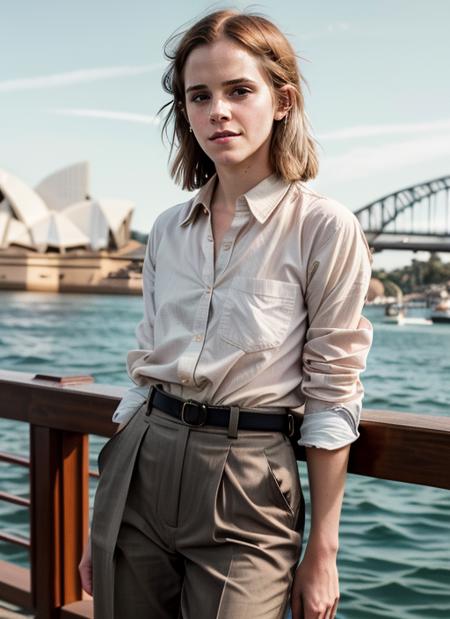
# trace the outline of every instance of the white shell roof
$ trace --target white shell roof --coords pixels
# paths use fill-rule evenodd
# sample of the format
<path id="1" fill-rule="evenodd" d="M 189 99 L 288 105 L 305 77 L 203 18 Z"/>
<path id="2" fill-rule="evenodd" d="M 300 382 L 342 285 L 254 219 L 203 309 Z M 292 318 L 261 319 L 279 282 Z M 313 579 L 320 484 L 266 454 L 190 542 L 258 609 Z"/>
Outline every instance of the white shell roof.
<path id="1" fill-rule="evenodd" d="M 24 223 L 13 218 L 11 218 L 9 223 L 5 240 L 5 245 L 7 246 L 13 243 L 16 244 L 31 248 L 34 248 L 34 243 L 28 230 Z"/>
<path id="2" fill-rule="evenodd" d="M 2 247 L 6 246 L 5 242 L 5 238 L 7 233 L 9 222 L 11 218 L 11 216 L 6 211 L 0 210 L 0 247 Z"/>
<path id="3" fill-rule="evenodd" d="M 104 213 L 97 203 L 90 201 L 83 201 L 72 205 L 63 210 L 64 215 L 74 223 L 89 239 L 90 245 L 93 250 L 99 250 L 107 247 L 109 239 L 109 223 Z"/>
<path id="4" fill-rule="evenodd" d="M 44 178 L 35 188 L 36 193 L 42 198 L 50 209 L 55 210 L 60 210 L 71 204 L 84 200 L 89 197 L 89 166 L 88 162 L 80 162 L 61 169 Z"/>
<path id="5" fill-rule="evenodd" d="M 7 246 L 12 243 L 24 245 L 43 252 L 50 246 L 62 249 L 82 246 L 95 250 L 108 249 L 112 237 L 118 249 L 129 242 L 129 227 L 134 207 L 132 201 L 108 198 L 94 200 L 89 198 L 89 162 L 80 162 L 62 169 L 48 176 L 33 190 L 15 176 L 5 171 L 0 170 L 0 191 L 4 198 L 0 204 L 0 245 Z"/>
<path id="6" fill-rule="evenodd" d="M 85 245 L 89 243 L 89 238 L 74 224 L 62 213 L 52 212 L 31 226 L 31 233 L 34 243 L 39 247 L 40 251 L 45 251 L 49 245 L 63 248 L 81 246 Z"/>
<path id="7" fill-rule="evenodd" d="M 44 216 L 48 211 L 46 204 L 39 195 L 22 181 L 13 175 L 3 170 L 0 170 L 0 189 L 6 198 L 9 204 L 19 220 L 27 225 L 31 225 L 36 221 Z"/>
<path id="8" fill-rule="evenodd" d="M 103 199 L 96 201 L 99 207 L 107 219 L 114 239 L 118 248 L 124 244 L 123 237 L 123 225 L 127 220 L 131 218 L 133 210 L 133 204 L 129 201 L 124 200 Z"/>
<path id="9" fill-rule="evenodd" d="M 103 212 L 110 226 L 113 231 L 118 229 L 129 214 L 133 212 L 133 204 L 131 201 L 114 199 L 105 199 L 96 200 L 96 203 Z"/>

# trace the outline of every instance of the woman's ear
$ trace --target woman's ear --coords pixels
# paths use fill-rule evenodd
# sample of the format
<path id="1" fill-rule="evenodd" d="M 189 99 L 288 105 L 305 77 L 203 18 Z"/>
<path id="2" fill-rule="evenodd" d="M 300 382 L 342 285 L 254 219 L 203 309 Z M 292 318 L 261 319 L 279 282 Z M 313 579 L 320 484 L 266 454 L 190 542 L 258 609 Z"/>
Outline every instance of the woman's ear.
<path id="1" fill-rule="evenodd" d="M 293 88 L 290 84 L 286 84 L 276 91 L 278 102 L 277 108 L 274 115 L 274 120 L 281 120 L 288 114 L 294 103 L 294 97 Z"/>
<path id="2" fill-rule="evenodd" d="M 189 119 L 188 119 L 184 105 L 182 101 L 178 101 L 177 103 L 177 107 L 178 109 L 182 114 L 188 124 L 189 124 Z"/>

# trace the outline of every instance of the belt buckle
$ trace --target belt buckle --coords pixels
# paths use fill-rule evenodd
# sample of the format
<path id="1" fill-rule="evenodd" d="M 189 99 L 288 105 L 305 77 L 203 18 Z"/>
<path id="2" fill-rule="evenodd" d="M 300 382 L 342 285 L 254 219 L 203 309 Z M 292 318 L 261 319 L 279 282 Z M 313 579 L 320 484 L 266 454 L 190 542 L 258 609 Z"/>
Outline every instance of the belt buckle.
<path id="1" fill-rule="evenodd" d="M 288 437 L 292 437 L 294 435 L 295 427 L 294 421 L 294 417 L 292 413 L 288 413 L 287 418 L 288 416 Z"/>
<path id="2" fill-rule="evenodd" d="M 181 420 L 187 425 L 191 427 L 197 427 L 205 425 L 207 418 L 207 406 L 205 403 L 199 402 L 191 399 L 187 399 L 189 400 L 184 401 L 182 406 L 181 415 Z M 203 413 L 199 418 L 199 422 L 195 423 L 187 421 L 185 417 L 185 409 L 186 405 L 190 405 L 197 406 L 197 411 Z"/>

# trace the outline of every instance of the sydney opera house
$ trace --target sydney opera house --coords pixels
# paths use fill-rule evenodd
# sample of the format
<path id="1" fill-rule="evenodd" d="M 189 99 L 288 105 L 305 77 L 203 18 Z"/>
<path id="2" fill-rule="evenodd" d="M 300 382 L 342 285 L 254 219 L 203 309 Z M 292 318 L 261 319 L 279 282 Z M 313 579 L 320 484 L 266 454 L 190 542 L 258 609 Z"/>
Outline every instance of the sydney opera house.
<path id="1" fill-rule="evenodd" d="M 141 293 L 141 271 L 145 246 L 130 238 L 130 225 L 134 207 L 132 202 L 122 199 L 92 198 L 89 186 L 89 166 L 87 162 L 80 162 L 57 171 L 42 180 L 36 187 L 32 188 L 11 173 L 0 169 L 0 289 L 79 292 L 129 293 Z"/>

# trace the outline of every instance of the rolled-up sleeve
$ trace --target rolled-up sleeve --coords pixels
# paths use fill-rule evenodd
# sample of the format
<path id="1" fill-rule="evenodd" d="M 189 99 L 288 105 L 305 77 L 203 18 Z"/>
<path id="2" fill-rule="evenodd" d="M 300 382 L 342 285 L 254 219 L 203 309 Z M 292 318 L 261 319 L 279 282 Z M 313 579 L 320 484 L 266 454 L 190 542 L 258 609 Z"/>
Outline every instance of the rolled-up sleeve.
<path id="1" fill-rule="evenodd" d="M 153 226 L 148 238 L 142 273 L 143 303 L 144 308 L 142 319 L 137 326 L 135 332 L 138 348 L 129 351 L 127 355 L 127 371 L 129 376 L 136 384 L 141 385 L 143 384 L 142 380 L 136 371 L 145 361 L 145 357 L 151 354 L 154 349 L 154 336 L 155 302 L 154 294 L 155 276 L 155 226 Z"/>
<path id="2" fill-rule="evenodd" d="M 147 398 L 149 387 L 149 381 L 141 378 L 138 372 L 138 368 L 145 364 L 145 360 L 154 350 L 154 337 L 153 333 L 155 312 L 154 287 L 155 279 L 155 224 L 148 237 L 144 259 L 142 275 L 143 301 L 143 317 L 137 326 L 135 332 L 138 348 L 129 351 L 127 355 L 127 373 L 136 386 L 132 386 L 124 395 L 119 405 L 114 412 L 112 420 L 117 423 L 127 421 Z"/>
<path id="3" fill-rule="evenodd" d="M 148 396 L 149 390 L 148 386 L 140 387 L 136 386 L 128 389 L 115 410 L 112 417 L 112 421 L 116 423 L 120 423 L 128 421 L 146 400 Z"/>
<path id="4" fill-rule="evenodd" d="M 308 316 L 308 327 L 302 354 L 302 378 L 301 390 L 306 398 L 299 445 L 335 449 L 355 441 L 359 436 L 358 429 L 364 391 L 359 374 L 365 370 L 367 357 L 372 343 L 373 331 L 370 321 L 361 313 L 366 299 L 371 275 L 372 255 L 359 221 L 351 211 L 340 205 L 334 214 L 317 230 L 310 248 L 307 263 L 307 284 L 305 294 Z"/>

